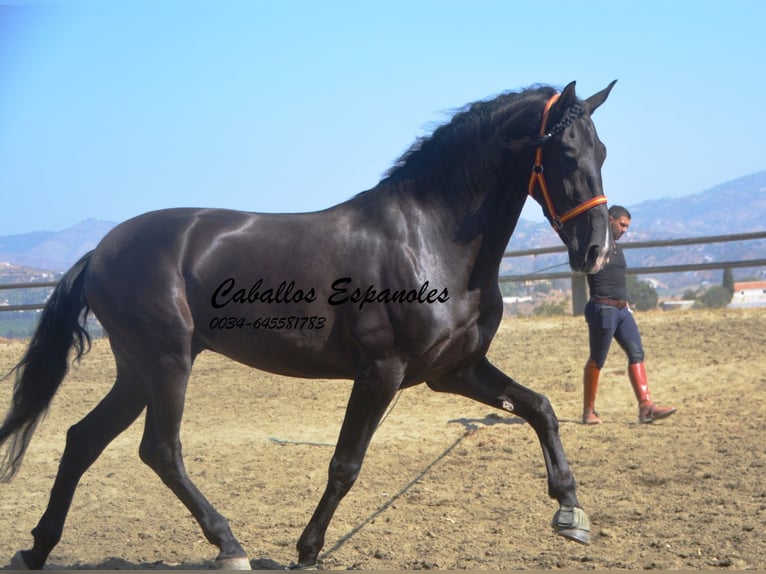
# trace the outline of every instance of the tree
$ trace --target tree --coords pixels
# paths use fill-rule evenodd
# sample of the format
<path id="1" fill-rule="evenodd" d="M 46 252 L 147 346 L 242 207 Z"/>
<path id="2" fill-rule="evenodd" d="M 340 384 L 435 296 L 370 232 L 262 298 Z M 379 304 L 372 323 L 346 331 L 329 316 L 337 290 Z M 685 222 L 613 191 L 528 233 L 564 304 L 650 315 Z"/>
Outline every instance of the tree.
<path id="1" fill-rule="evenodd" d="M 642 311 L 656 308 L 659 298 L 657 292 L 648 282 L 640 281 L 633 275 L 627 275 L 627 293 L 628 299 L 633 307 L 637 310 Z"/>
<path id="2" fill-rule="evenodd" d="M 721 308 L 727 306 L 731 300 L 732 294 L 729 289 L 723 286 L 714 286 L 707 290 L 700 296 L 698 297 L 697 302 L 700 306 L 712 308 Z"/>
<path id="3" fill-rule="evenodd" d="M 722 287 L 728 291 L 729 295 L 727 303 L 731 302 L 734 292 L 734 280 L 732 270 L 730 267 L 725 267 L 723 273 Z"/>
<path id="4" fill-rule="evenodd" d="M 682 296 L 682 300 L 687 301 L 693 301 L 697 299 L 698 294 L 697 290 L 690 289 L 686 289 L 683 294 Z"/>
<path id="5" fill-rule="evenodd" d="M 521 294 L 523 291 L 520 283 L 516 282 L 503 282 L 499 284 L 500 291 L 503 297 L 515 296 Z"/>

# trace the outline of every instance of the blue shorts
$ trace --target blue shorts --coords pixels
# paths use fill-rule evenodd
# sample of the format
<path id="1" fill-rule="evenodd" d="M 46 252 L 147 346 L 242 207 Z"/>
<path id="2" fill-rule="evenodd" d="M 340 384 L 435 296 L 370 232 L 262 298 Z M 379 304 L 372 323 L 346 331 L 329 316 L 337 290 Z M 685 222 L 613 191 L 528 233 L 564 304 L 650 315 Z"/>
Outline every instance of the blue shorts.
<path id="1" fill-rule="evenodd" d="M 613 337 L 627 354 L 629 364 L 644 362 L 644 352 L 640 334 L 632 313 L 627 307 L 621 309 L 617 307 L 589 301 L 585 308 L 585 316 L 589 329 L 590 357 L 600 369 L 604 366 Z"/>

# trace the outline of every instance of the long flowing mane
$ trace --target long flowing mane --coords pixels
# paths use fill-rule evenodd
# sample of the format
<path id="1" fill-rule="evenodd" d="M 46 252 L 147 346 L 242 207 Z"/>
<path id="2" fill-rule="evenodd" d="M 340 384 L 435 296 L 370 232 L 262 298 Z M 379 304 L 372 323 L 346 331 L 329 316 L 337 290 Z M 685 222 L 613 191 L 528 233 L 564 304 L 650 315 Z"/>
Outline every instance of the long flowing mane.
<path id="1" fill-rule="evenodd" d="M 502 150 L 495 140 L 497 129 L 501 126 L 505 126 L 507 137 L 502 143 L 505 148 L 520 149 L 531 141 L 539 124 L 539 107 L 528 104 L 544 101 L 556 92 L 553 87 L 537 86 L 516 92 L 505 92 L 490 99 L 484 99 L 468 104 L 457 111 L 448 123 L 440 126 L 429 135 L 419 139 L 399 158 L 385 174 L 381 183 L 395 183 L 410 179 L 419 179 L 433 175 L 444 177 L 445 172 L 454 177 L 454 170 L 444 168 L 460 163 L 474 168 L 463 174 L 462 177 L 471 180 L 477 176 L 477 166 L 494 164 Z M 465 161 L 467 157 L 478 161 Z"/>

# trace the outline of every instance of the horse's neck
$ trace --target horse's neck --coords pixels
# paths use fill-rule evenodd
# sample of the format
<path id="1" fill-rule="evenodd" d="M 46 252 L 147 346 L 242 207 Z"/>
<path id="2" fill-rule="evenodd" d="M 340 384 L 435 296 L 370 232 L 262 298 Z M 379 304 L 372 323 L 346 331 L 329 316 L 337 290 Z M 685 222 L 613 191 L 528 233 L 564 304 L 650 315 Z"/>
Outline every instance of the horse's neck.
<path id="1" fill-rule="evenodd" d="M 410 227 L 410 233 L 417 233 L 433 255 L 441 256 L 446 267 L 466 270 L 470 277 L 470 282 L 476 284 L 490 283 L 496 279 L 501 260 L 521 212 L 526 196 L 526 188 L 519 184 L 505 186 L 497 185 L 488 194 L 477 191 L 473 194 L 463 193 L 458 197 L 438 197 L 439 191 L 434 191 L 432 195 L 410 191 L 406 185 L 392 186 L 382 184 L 365 195 L 365 205 L 356 204 L 369 213 L 387 213 L 393 204 Z"/>
<path id="2" fill-rule="evenodd" d="M 475 236 L 480 242 L 474 261 L 471 276 L 471 282 L 480 285 L 496 282 L 501 262 L 511 236 L 516 226 L 526 199 L 525 190 L 513 188 L 508 190 L 502 197 L 487 202 L 483 216 L 478 217 L 475 232 Z"/>

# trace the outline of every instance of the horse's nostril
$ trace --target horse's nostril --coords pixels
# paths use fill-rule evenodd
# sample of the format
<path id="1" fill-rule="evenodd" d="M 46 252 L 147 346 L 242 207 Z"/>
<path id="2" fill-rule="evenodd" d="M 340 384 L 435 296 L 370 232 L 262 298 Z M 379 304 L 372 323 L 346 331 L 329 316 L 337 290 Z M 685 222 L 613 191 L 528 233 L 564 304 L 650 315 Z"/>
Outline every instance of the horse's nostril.
<path id="1" fill-rule="evenodd" d="M 588 250 L 584 262 L 584 267 L 583 271 L 587 273 L 594 273 L 600 271 L 603 266 L 608 260 L 608 254 L 603 252 L 602 248 L 597 245 L 592 245 Z"/>
<path id="2" fill-rule="evenodd" d="M 595 245 L 590 247 L 587 257 L 587 263 L 589 267 L 593 267 L 596 263 L 599 257 L 600 250 L 599 246 Z"/>

